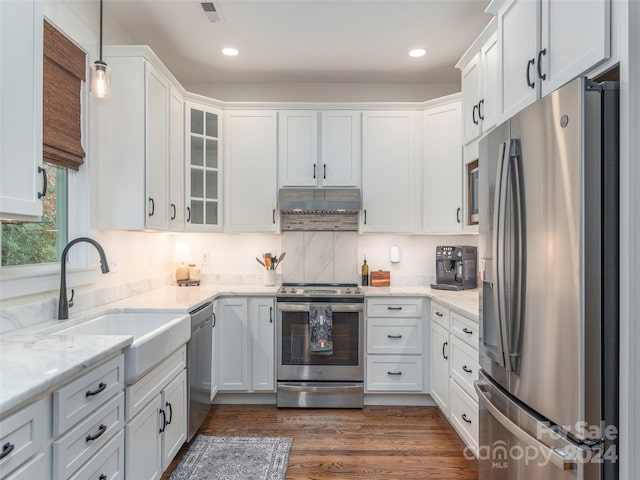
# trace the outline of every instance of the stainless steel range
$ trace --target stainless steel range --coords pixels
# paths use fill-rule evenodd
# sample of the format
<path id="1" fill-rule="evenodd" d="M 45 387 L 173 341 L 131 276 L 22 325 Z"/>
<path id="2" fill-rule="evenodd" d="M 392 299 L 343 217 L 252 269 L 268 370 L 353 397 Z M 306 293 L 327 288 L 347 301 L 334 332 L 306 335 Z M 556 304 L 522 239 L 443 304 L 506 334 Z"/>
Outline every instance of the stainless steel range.
<path id="1" fill-rule="evenodd" d="M 277 407 L 324 408 L 362 408 L 364 395 L 364 294 L 356 284 L 334 284 L 328 285 L 306 284 L 283 284 L 277 295 L 278 314 L 277 319 L 277 378 L 278 384 Z M 311 345 L 310 322 L 311 309 L 329 309 L 332 313 L 332 353 L 314 353 Z"/>

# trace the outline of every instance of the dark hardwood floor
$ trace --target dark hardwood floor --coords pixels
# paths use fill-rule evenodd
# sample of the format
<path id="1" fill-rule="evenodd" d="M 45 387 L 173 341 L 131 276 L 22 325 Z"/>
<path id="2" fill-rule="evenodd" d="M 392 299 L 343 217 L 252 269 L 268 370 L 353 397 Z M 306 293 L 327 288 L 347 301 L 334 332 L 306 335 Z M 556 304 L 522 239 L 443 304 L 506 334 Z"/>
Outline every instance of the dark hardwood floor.
<path id="1" fill-rule="evenodd" d="M 454 480 L 458 479 L 477 480 L 477 461 L 465 459 L 463 455 L 464 444 L 436 407 L 366 407 L 362 410 L 327 410 L 279 409 L 271 405 L 213 405 L 200 432 L 205 435 L 224 436 L 285 436 L 294 438 L 286 480 L 366 478 L 376 480 L 413 479 Z M 190 445 L 185 445 L 161 479 L 169 479 L 171 473 Z"/>

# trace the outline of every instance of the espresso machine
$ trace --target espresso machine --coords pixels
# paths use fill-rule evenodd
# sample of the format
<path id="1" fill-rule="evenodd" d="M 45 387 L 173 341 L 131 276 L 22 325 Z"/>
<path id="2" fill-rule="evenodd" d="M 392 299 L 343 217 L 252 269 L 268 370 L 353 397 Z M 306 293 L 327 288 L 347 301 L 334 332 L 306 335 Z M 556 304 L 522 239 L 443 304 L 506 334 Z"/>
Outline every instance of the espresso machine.
<path id="1" fill-rule="evenodd" d="M 436 284 L 431 284 L 431 288 L 445 290 L 457 290 L 472 289 L 477 287 L 477 248 L 474 246 L 436 246 Z"/>

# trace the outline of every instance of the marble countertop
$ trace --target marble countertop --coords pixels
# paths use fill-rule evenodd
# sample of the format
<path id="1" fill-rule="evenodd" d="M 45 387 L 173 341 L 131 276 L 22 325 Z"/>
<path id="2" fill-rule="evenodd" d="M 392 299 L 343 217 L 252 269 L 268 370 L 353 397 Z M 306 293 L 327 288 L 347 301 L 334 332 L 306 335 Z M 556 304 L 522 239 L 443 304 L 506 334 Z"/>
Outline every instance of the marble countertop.
<path id="1" fill-rule="evenodd" d="M 50 335 L 63 326 L 57 321 L 49 321 L 34 327 L 0 335 L 0 418 L 26 402 L 58 387 L 79 372 L 106 359 L 132 344 L 132 336 L 98 335 Z M 206 302 L 222 296 L 275 296 L 279 286 L 245 285 L 204 285 L 192 287 L 167 286 L 111 303 L 86 312 L 65 324 L 64 327 L 81 322 L 105 312 L 126 311 L 130 310 L 151 312 L 156 311 L 182 313 L 189 312 Z M 389 287 L 363 287 L 365 297 L 394 296 L 416 296 L 427 297 L 473 320 L 478 321 L 478 289 L 457 292 L 434 290 L 427 286 L 393 286 Z"/>
<path id="2" fill-rule="evenodd" d="M 0 418 L 20 407 L 59 386 L 81 371 L 105 360 L 122 351 L 132 343 L 133 337 L 112 335 L 27 335 L 16 333 L 0 335 Z"/>

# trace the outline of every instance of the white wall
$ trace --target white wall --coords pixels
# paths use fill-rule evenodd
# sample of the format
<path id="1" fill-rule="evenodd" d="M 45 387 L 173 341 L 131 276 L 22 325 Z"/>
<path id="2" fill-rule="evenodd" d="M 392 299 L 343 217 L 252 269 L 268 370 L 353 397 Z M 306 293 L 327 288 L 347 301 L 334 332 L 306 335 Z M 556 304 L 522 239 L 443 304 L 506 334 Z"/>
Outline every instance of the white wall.
<path id="1" fill-rule="evenodd" d="M 455 93 L 460 91 L 460 83 L 425 83 L 413 84 L 391 83 L 250 83 L 238 82 L 236 83 L 187 83 L 183 85 L 187 91 L 224 101 L 253 102 L 370 102 L 374 101 L 387 102 L 420 102 Z"/>

